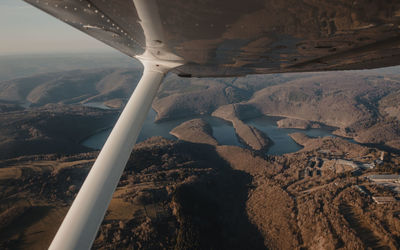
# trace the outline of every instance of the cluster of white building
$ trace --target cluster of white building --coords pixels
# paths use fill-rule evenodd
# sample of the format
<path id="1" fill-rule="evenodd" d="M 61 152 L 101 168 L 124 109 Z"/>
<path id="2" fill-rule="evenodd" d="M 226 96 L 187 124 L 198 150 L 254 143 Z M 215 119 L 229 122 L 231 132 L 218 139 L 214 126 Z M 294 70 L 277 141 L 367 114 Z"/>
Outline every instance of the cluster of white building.
<path id="1" fill-rule="evenodd" d="M 392 174 L 390 175 L 372 175 L 368 176 L 368 179 L 374 182 L 381 183 L 388 183 L 386 182 L 395 183 L 399 183 L 400 185 L 400 175 L 396 175 Z"/>
<path id="2" fill-rule="evenodd" d="M 392 175 L 372 175 L 368 176 L 369 180 L 376 183 L 377 184 L 382 185 L 386 187 L 399 194 L 400 192 L 400 175 L 390 174 Z M 378 204 L 383 204 L 395 202 L 398 201 L 392 196 L 373 196 L 372 199 Z"/>

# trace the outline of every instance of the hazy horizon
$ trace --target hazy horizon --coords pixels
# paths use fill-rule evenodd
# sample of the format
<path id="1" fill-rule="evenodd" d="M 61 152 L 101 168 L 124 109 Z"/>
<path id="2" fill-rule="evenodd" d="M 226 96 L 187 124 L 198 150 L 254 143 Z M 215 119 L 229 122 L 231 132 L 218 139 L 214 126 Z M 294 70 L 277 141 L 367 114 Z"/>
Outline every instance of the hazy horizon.
<path id="1" fill-rule="evenodd" d="M 79 31 L 42 11 L 20 0 L 2 0 L 0 3 L 0 22 L 4 24 L 0 28 L 2 35 L 0 46 L 0 55 L 48 54 L 69 53 L 78 53 L 85 52 L 89 53 L 96 52 L 104 53 L 116 51 L 112 48 Z"/>

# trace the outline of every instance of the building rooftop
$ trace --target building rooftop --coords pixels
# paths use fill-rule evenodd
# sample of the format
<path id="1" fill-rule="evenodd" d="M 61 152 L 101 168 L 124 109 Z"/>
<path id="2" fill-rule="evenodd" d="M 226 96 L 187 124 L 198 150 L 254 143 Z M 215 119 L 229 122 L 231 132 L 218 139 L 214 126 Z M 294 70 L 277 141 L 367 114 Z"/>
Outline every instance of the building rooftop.
<path id="1" fill-rule="evenodd" d="M 390 180 L 400 180 L 400 175 L 371 175 L 367 177 L 371 179 L 372 180 L 381 180 L 385 179 Z"/>
<path id="2" fill-rule="evenodd" d="M 372 197 L 374 201 L 378 204 L 382 204 L 396 202 L 396 199 L 395 198 L 390 196 L 384 197 L 379 197 L 373 196 L 375 197 Z"/>

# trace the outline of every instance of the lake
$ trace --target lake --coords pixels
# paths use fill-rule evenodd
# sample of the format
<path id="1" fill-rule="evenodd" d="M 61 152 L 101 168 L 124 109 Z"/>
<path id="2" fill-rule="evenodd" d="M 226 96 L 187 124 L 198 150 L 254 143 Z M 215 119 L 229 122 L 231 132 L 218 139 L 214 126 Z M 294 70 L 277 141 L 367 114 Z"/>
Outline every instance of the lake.
<path id="1" fill-rule="evenodd" d="M 142 129 L 139 135 L 137 142 L 143 141 L 153 136 L 161 136 L 168 139 L 177 139 L 168 132 L 183 122 L 196 118 L 202 118 L 210 124 L 213 130 L 213 135 L 218 142 L 222 145 L 230 145 L 243 146 L 239 141 L 230 122 L 215 117 L 207 116 L 200 116 L 190 117 L 157 123 L 153 122 L 156 116 L 156 112 L 152 109 L 151 109 L 145 121 Z M 288 134 L 296 132 L 302 132 L 312 137 L 325 136 L 332 136 L 331 130 L 322 128 L 305 130 L 297 129 L 292 129 L 278 128 L 276 122 L 276 121 L 282 118 L 263 116 L 243 121 L 246 123 L 255 127 L 264 132 L 272 139 L 274 143 L 269 149 L 267 154 L 274 155 L 281 155 L 287 153 L 295 152 L 303 148 L 301 146 L 293 141 Z M 83 145 L 94 149 L 101 149 L 112 129 L 108 129 L 98 133 L 88 138 L 82 142 Z M 96 105 L 91 105 L 92 107 L 96 107 Z M 97 108 L 103 108 L 101 105 Z"/>
<path id="2" fill-rule="evenodd" d="M 212 127 L 213 131 L 213 135 L 218 142 L 223 145 L 235 145 L 239 146 L 241 145 L 237 138 L 234 130 L 230 122 L 214 117 L 208 116 L 197 116 L 156 123 L 154 121 L 156 117 L 156 112 L 152 109 L 151 109 L 145 121 L 142 129 L 138 137 L 137 142 L 143 141 L 153 136 L 161 136 L 168 139 L 175 139 L 177 138 L 169 133 L 172 129 L 184 122 L 196 118 L 202 118 L 209 123 Z M 88 138 L 81 143 L 90 148 L 99 149 L 103 146 L 107 138 L 111 131 L 111 128 L 98 133 Z M 101 106 L 90 104 L 91 107 L 103 108 Z"/>
<path id="3" fill-rule="evenodd" d="M 267 154 L 274 155 L 281 155 L 287 153 L 295 152 L 303 148 L 303 147 L 295 142 L 289 135 L 289 134 L 297 132 L 301 132 L 306 134 L 311 137 L 317 137 L 332 136 L 332 130 L 325 128 L 313 128 L 305 130 L 301 129 L 283 128 L 278 128 L 276 122 L 283 118 L 275 117 L 263 116 L 243 121 L 247 124 L 251 125 L 257 128 L 267 134 L 270 139 L 275 143 L 268 149 Z"/>

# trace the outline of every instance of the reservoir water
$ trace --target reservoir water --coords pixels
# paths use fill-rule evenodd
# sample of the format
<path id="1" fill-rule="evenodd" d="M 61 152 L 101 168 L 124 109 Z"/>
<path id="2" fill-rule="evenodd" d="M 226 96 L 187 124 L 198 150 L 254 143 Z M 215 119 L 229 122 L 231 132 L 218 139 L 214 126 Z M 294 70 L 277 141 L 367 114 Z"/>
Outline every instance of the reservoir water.
<path id="1" fill-rule="evenodd" d="M 324 128 L 314 128 L 306 130 L 298 129 L 278 128 L 276 122 L 283 118 L 263 116 L 244 121 L 244 122 L 257 128 L 267 134 L 270 139 L 275 143 L 268 149 L 267 154 L 274 155 L 281 155 L 287 153 L 295 152 L 303 148 L 303 147 L 296 143 L 289 135 L 289 134 L 297 132 L 301 132 L 306 134 L 311 137 L 315 137 L 334 136 L 331 130 Z"/>
<path id="2" fill-rule="evenodd" d="M 225 145 L 235 145 L 239 146 L 241 145 L 238 140 L 235 133 L 234 129 L 230 123 L 218 118 L 209 116 L 199 116 L 179 119 L 157 123 L 154 122 L 156 116 L 156 112 L 152 109 L 151 109 L 145 121 L 142 129 L 138 137 L 137 142 L 143 141 L 153 136 L 161 136 L 168 139 L 175 139 L 177 138 L 169 133 L 171 130 L 182 123 L 191 119 L 198 118 L 200 117 L 207 121 L 212 127 L 213 131 L 213 135 L 220 144 Z M 90 148 L 99 149 L 103 146 L 107 138 L 111 131 L 111 129 L 107 129 L 92 136 L 83 141 L 82 144 Z M 92 104 L 91 107 L 95 107 Z"/>
<path id="3" fill-rule="evenodd" d="M 200 117 L 207 121 L 212 127 L 213 131 L 213 135 L 221 145 L 231 145 L 242 146 L 238 139 L 230 122 L 227 122 L 221 119 L 209 116 L 202 116 L 190 117 L 157 123 L 153 122 L 156 116 L 156 112 L 151 109 L 145 121 L 139 136 L 137 142 L 143 141 L 153 136 L 161 136 L 168 139 L 176 139 L 173 135 L 169 134 L 171 130 L 180 124 L 191 119 Z M 319 129 L 311 129 L 307 130 L 278 128 L 276 122 L 276 121 L 282 118 L 262 116 L 257 118 L 246 120 L 244 122 L 255 127 L 264 132 L 272 139 L 274 143 L 268 150 L 267 154 L 274 155 L 281 155 L 287 153 L 295 152 L 301 149 L 302 147 L 292 140 L 288 134 L 296 132 L 302 132 L 312 137 L 325 136 L 332 136 L 331 130 L 321 128 Z M 85 146 L 96 149 L 101 149 L 112 129 L 108 129 L 98 133 L 86 139 L 81 143 Z M 98 106 L 98 108 L 103 108 L 102 106 Z"/>

